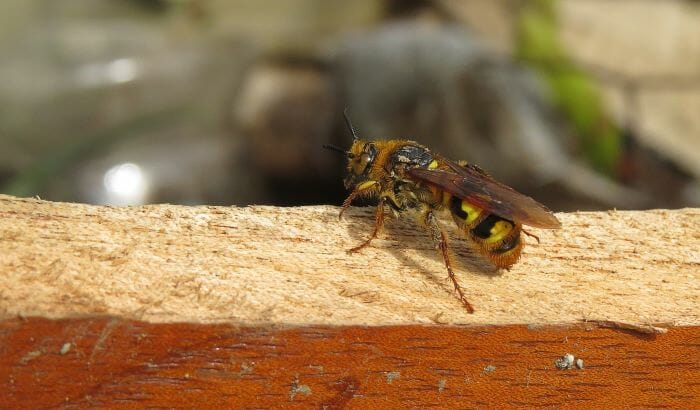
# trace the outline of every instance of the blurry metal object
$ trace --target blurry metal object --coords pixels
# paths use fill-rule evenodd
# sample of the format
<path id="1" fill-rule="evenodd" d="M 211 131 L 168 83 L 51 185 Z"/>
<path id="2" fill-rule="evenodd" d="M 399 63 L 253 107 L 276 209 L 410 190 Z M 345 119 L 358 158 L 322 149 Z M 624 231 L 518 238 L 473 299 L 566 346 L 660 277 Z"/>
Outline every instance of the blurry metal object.
<path id="1" fill-rule="evenodd" d="M 137 164 L 131 163 L 122 163 L 112 167 L 104 174 L 103 183 L 105 191 L 105 195 L 98 203 L 102 204 L 123 205 L 140 205 L 147 202 L 149 191 L 149 181 L 147 176 Z"/>
<path id="2" fill-rule="evenodd" d="M 0 145 L 0 169 L 11 176 L 2 188 L 6 192 L 22 195 L 40 194 L 48 199 L 108 203 L 163 201 L 195 203 L 246 203 L 256 196 L 235 189 L 249 189 L 247 173 L 230 164 L 241 150 L 234 149 L 236 135 L 224 135 L 220 127 L 223 102 L 238 81 L 238 74 L 250 60 L 250 47 L 237 39 L 220 39 L 203 30 L 176 7 L 149 9 L 153 14 L 144 15 L 142 3 L 79 0 L 68 2 L 46 2 L 42 0 L 8 0 L 9 9 L 23 24 L 3 25 L 0 41 L 0 74 L 5 80 L 0 85 Z M 148 177 L 148 189 L 141 194 L 114 196 L 103 183 L 103 176 L 110 167 L 127 162 L 137 163 L 144 177 Z M 187 146 L 184 153 L 177 148 Z"/>
<path id="3" fill-rule="evenodd" d="M 143 134 L 147 135 L 181 117 L 184 111 L 183 107 L 170 107 L 161 111 L 144 113 L 128 121 L 98 131 L 84 133 L 76 132 L 70 141 L 56 147 L 52 151 L 41 156 L 30 166 L 26 167 L 9 180 L 7 184 L 1 187 L 2 191 L 17 196 L 31 196 L 40 193 L 49 198 L 56 200 L 79 200 L 66 194 L 55 197 L 45 194 L 49 191 L 56 194 L 56 186 L 60 186 L 67 193 L 76 191 L 72 188 L 66 188 L 65 184 L 71 187 L 76 183 L 72 180 L 66 181 L 66 172 L 99 152 L 106 151 L 135 137 Z"/>
<path id="4" fill-rule="evenodd" d="M 194 205 L 201 204 L 244 204 L 259 201 L 255 187 L 259 184 L 241 159 L 243 155 L 240 143 L 214 131 L 203 135 L 201 130 L 175 123 L 168 127 L 145 132 L 137 138 L 122 141 L 103 153 L 96 154 L 77 163 L 68 174 L 69 186 L 65 184 L 54 185 L 48 193 L 54 197 L 60 197 L 62 191 L 82 202 L 115 205 L 133 205 L 157 202 L 165 202 Z"/>
<path id="5" fill-rule="evenodd" d="M 78 68 L 76 72 L 76 82 L 80 85 L 85 87 L 106 86 L 130 82 L 138 77 L 140 73 L 140 68 L 137 61 L 132 58 L 120 58 L 104 63 L 90 63 Z"/>

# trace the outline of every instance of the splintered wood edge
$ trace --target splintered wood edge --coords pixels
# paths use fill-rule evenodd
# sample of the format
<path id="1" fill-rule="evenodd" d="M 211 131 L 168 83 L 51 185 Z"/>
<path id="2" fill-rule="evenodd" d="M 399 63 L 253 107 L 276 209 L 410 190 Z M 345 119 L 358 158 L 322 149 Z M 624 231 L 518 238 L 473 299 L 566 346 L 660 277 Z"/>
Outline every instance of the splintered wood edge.
<path id="1" fill-rule="evenodd" d="M 447 219 L 443 224 L 449 231 L 457 277 L 477 313 L 467 314 L 456 298 L 439 255 L 422 228 L 411 221 L 389 219 L 383 235 L 360 253 L 351 255 L 345 251 L 361 242 L 372 231 L 373 209 L 352 208 L 339 222 L 337 206 L 320 206 L 282 208 L 266 206 L 234 207 L 155 205 L 123 208 L 49 202 L 0 195 L 0 272 L 4 277 L 0 295 L 0 317 L 33 316 L 60 318 L 100 314 L 153 322 L 186 322 L 289 325 L 400 325 L 423 324 L 501 325 L 510 324 L 562 324 L 589 321 L 650 329 L 700 325 L 700 209 L 557 213 L 564 226 L 559 230 L 527 229 L 540 238 L 540 244 L 528 236 L 522 259 L 510 271 L 494 272 L 467 245 Z"/>

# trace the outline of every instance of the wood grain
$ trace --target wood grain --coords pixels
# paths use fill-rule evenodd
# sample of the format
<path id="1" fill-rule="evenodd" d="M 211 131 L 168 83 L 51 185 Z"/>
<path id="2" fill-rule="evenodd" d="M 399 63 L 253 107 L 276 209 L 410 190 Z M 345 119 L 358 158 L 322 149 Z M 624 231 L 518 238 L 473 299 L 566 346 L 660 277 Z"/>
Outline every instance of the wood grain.
<path id="1" fill-rule="evenodd" d="M 307 327 L 295 328 L 239 327 L 228 324 L 156 324 L 111 318 L 68 319 L 56 321 L 29 318 L 0 321 L 0 389 L 0 408 L 94 407 L 142 408 L 146 407 L 249 408 L 425 408 L 524 407 L 589 408 L 650 407 L 696 408 L 700 399 L 700 327 L 673 328 L 663 335 L 648 335 L 584 325 L 573 327 L 531 327 L 520 325 L 489 327 L 417 326 L 369 327 Z M 583 360 L 583 369 L 558 370 L 555 360 L 568 352 Z"/>
<path id="2" fill-rule="evenodd" d="M 444 323 L 449 324 L 549 324 L 572 323 L 585 319 L 614 321 L 635 324 L 700 325 L 700 209 L 558 214 L 564 228 L 556 231 L 529 229 L 541 239 L 540 245 L 528 236 L 523 258 L 511 271 L 494 272 L 451 231 L 457 275 L 477 313 L 468 315 L 454 295 L 439 255 L 422 229 L 409 221 L 389 220 L 383 236 L 359 254 L 349 255 L 345 251 L 360 242 L 372 230 L 373 210 L 354 208 L 339 222 L 337 206 L 278 208 L 265 206 L 239 207 L 191 207 L 164 205 L 117 208 L 64 203 L 0 196 L 0 272 L 4 280 L 0 292 L 0 317 L 41 316 L 52 318 L 100 314 L 156 322 L 231 322 L 239 324 L 371 325 Z"/>

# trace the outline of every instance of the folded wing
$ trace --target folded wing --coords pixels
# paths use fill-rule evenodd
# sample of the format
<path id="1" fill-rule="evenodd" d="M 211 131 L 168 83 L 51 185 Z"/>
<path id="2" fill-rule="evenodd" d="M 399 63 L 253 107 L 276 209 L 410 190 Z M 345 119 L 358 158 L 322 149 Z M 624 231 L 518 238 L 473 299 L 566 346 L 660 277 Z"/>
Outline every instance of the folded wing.
<path id="1" fill-rule="evenodd" d="M 561 227 L 561 223 L 548 208 L 531 198 L 518 192 L 507 186 L 495 180 L 478 167 L 470 164 L 462 165 L 446 159 L 440 159 L 440 163 L 448 165 L 449 169 L 410 168 L 406 173 L 413 179 L 435 185 L 455 196 L 489 212 L 501 217 L 534 227 L 555 229 Z"/>

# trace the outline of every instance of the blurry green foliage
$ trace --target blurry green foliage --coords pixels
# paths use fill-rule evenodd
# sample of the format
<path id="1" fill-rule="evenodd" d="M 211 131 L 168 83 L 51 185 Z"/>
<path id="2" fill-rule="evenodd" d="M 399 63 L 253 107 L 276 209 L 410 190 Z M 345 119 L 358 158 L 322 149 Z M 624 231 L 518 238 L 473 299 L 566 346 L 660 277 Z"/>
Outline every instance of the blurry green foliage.
<path id="1" fill-rule="evenodd" d="M 545 80 L 551 90 L 554 103 L 570 121 L 580 142 L 581 152 L 595 169 L 613 177 L 621 153 L 621 137 L 620 132 L 605 112 L 599 91 L 595 83 L 567 57 L 566 51 L 559 41 L 556 8 L 556 0 L 529 0 L 524 5 L 518 20 L 517 53 L 518 57 L 536 70 Z"/>

